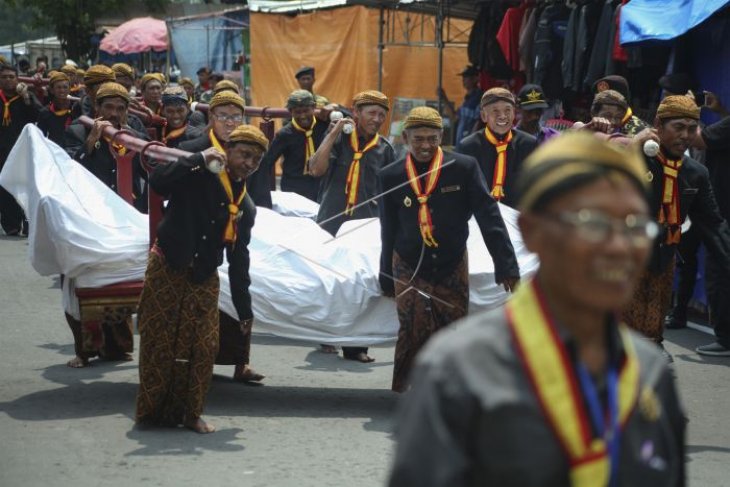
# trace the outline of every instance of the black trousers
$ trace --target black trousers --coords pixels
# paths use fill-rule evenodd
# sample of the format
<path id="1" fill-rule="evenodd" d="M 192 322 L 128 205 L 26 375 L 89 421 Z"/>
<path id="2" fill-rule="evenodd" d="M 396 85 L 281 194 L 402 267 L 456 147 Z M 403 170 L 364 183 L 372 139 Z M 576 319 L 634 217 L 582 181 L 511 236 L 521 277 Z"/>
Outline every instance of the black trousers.
<path id="1" fill-rule="evenodd" d="M 710 311 L 710 321 L 714 328 L 715 334 L 718 342 L 725 347 L 730 348 L 730 298 L 730 276 L 726 275 L 714 261 L 711 255 L 707 254 L 705 279 Z"/>
<path id="2" fill-rule="evenodd" d="M 346 347 L 342 347 L 344 357 L 351 359 L 356 359 L 359 353 L 363 353 L 367 354 L 369 348 L 365 347 Z"/>
<path id="3" fill-rule="evenodd" d="M 18 204 L 13 196 L 4 188 L 0 185 L 0 225 L 6 233 L 18 233 L 22 228 L 24 219 L 25 219 L 23 210 Z"/>
<path id="4" fill-rule="evenodd" d="M 698 230 L 693 225 L 690 230 L 682 235 L 678 248 L 679 257 L 677 261 L 678 279 L 675 304 L 670 314 L 676 319 L 680 321 L 686 321 L 688 305 L 693 295 L 696 282 L 698 267 L 698 252 L 701 242 L 701 236 Z"/>

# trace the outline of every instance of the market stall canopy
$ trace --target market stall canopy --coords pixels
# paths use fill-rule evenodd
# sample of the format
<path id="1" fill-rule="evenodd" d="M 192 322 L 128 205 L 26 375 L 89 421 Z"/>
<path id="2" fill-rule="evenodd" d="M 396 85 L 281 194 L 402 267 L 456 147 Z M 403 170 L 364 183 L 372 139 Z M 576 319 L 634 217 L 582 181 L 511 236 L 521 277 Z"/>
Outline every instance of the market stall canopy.
<path id="1" fill-rule="evenodd" d="M 374 8 L 382 8 L 425 13 L 435 15 L 440 9 L 444 14 L 451 17 L 470 19 L 476 18 L 479 0 L 248 0 L 249 11 L 267 13 L 287 13 L 304 12 L 338 7 L 359 5 Z"/>
<path id="2" fill-rule="evenodd" d="M 730 4 L 730 0 L 675 0 L 671 2 L 664 0 L 633 0 L 622 7 L 620 22 L 620 44 L 628 44 L 654 40 L 661 41 L 673 39 L 687 32 L 706 20 L 716 12 Z"/>
<path id="3" fill-rule="evenodd" d="M 100 49 L 111 54 L 130 54 L 151 51 L 163 51 L 168 49 L 167 29 L 164 21 L 148 17 L 136 18 L 122 24 L 113 30 L 101 41 Z"/>

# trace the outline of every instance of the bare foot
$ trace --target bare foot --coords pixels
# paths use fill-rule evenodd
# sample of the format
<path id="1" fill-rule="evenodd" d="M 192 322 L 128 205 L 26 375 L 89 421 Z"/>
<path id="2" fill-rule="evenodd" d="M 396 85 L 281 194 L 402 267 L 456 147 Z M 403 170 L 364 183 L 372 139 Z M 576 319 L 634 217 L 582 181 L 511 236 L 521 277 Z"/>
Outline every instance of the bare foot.
<path id="1" fill-rule="evenodd" d="M 66 365 L 69 367 L 74 368 L 83 368 L 89 366 L 89 364 L 88 360 L 78 356 L 75 356 L 74 358 L 68 361 Z"/>
<path id="2" fill-rule="evenodd" d="M 319 351 L 323 353 L 332 354 L 337 354 L 338 352 L 336 347 L 331 345 L 324 344 L 320 344 L 320 348 Z"/>
<path id="3" fill-rule="evenodd" d="M 369 356 L 364 352 L 361 352 L 353 356 L 344 356 L 345 359 L 350 360 L 358 361 L 362 363 L 370 363 L 375 361 L 375 359 Z"/>
<path id="4" fill-rule="evenodd" d="M 263 375 L 258 373 L 248 365 L 236 365 L 233 378 L 234 381 L 247 382 L 258 382 L 262 381 L 266 377 Z"/>
<path id="5" fill-rule="evenodd" d="M 191 420 L 185 421 L 184 426 L 199 434 L 206 434 L 211 433 L 216 431 L 216 428 L 212 424 L 205 422 L 202 418 L 198 417 Z"/>

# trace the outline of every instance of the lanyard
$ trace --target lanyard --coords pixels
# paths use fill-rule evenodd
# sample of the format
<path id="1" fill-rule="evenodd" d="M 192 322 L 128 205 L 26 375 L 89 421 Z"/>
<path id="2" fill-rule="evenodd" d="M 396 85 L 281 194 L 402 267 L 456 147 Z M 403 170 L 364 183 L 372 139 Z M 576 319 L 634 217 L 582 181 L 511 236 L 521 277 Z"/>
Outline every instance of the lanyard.
<path id="1" fill-rule="evenodd" d="M 605 438 L 610 461 L 610 475 L 609 486 L 613 487 L 617 485 L 617 474 L 620 450 L 620 432 L 618 414 L 618 375 L 615 366 L 609 366 L 607 374 L 608 418 L 603 411 L 595 384 L 586 368 L 582 363 L 578 363 L 577 370 L 583 393 L 587 403 L 591 419 L 599 437 Z"/>

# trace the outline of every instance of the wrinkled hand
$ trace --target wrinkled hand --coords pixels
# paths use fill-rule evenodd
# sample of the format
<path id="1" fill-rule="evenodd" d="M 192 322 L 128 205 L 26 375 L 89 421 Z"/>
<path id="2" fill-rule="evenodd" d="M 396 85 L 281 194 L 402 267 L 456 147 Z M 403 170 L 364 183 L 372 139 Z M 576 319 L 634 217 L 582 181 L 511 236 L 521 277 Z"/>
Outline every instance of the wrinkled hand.
<path id="1" fill-rule="evenodd" d="M 26 101 L 29 99 L 29 95 L 28 86 L 27 84 L 23 82 L 19 82 L 16 86 L 16 93 L 20 96 Z"/>
<path id="2" fill-rule="evenodd" d="M 649 140 L 653 140 L 658 143 L 660 143 L 660 141 L 657 130 L 654 128 L 645 128 L 633 137 L 632 142 L 634 145 L 638 146 L 640 150 L 643 149 L 644 143 Z"/>
<path id="3" fill-rule="evenodd" d="M 705 90 L 705 107 L 712 111 L 716 113 L 725 113 L 726 111 L 725 107 L 721 104 L 719 98 L 713 93 Z"/>
<path id="4" fill-rule="evenodd" d="M 216 174 L 220 173 L 226 165 L 227 161 L 226 154 L 220 152 L 216 149 L 214 147 L 210 147 L 202 152 L 207 169 L 212 172 Z"/>
<path id="5" fill-rule="evenodd" d="M 336 122 L 331 122 L 329 128 L 330 131 L 337 135 L 342 132 L 345 125 L 350 125 L 355 126 L 354 120 L 348 117 L 344 117 Z"/>
<path id="6" fill-rule="evenodd" d="M 583 127 L 585 129 L 592 130 L 597 132 L 601 132 L 609 134 L 613 132 L 614 128 L 612 123 L 608 119 L 600 117 L 593 117 L 590 122 Z"/>
<path id="7" fill-rule="evenodd" d="M 515 291 L 520 281 L 521 280 L 517 277 L 511 277 L 506 279 L 500 283 L 503 287 L 505 291 L 511 293 Z"/>
<path id="8" fill-rule="evenodd" d="M 91 131 L 89 135 L 89 139 L 94 143 L 100 139 L 102 135 L 103 131 L 105 127 L 112 126 L 112 122 L 105 120 L 100 119 L 102 118 L 98 118 L 94 120 L 94 124 Z"/>
<path id="9" fill-rule="evenodd" d="M 330 103 L 319 109 L 319 110 L 316 114 L 316 118 L 321 121 L 329 122 L 329 117 L 331 112 L 336 111 L 338 108 L 336 104 Z"/>

